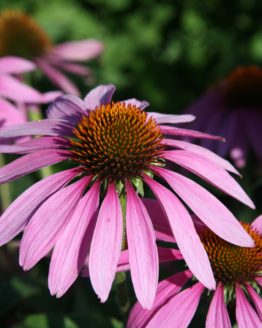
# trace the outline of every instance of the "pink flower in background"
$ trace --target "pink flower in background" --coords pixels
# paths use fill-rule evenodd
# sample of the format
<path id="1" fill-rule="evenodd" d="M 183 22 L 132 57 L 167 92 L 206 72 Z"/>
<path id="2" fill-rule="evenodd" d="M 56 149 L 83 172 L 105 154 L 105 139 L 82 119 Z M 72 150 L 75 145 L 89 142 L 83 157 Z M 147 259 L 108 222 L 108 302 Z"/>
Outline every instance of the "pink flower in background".
<path id="1" fill-rule="evenodd" d="M 262 159 L 262 142 L 261 144 L 262 133 L 261 129 L 262 123 L 262 69 L 256 66 L 248 66 L 246 67 L 240 67 L 236 69 L 225 79 L 212 87 L 186 110 L 189 113 L 196 115 L 197 119 L 190 127 L 214 134 L 218 134 L 225 137 L 227 143 L 221 144 L 216 143 L 211 140 L 201 142 L 201 145 L 209 148 L 222 156 L 230 156 L 238 167 L 245 167 L 247 156 L 251 148 L 260 160 Z"/>
<path id="2" fill-rule="evenodd" d="M 36 104 L 42 103 L 49 102 L 53 100 L 61 94 L 60 92 L 50 92 L 43 94 L 21 82 L 16 78 L 9 74 L 22 74 L 35 69 L 35 65 L 31 62 L 27 60 L 16 57 L 2 57 L 0 60 L 0 127 L 6 126 L 8 125 L 22 123 L 27 120 L 26 113 L 22 104 L 27 104 L 31 103 Z M 20 104 L 19 108 L 17 108 L 16 104 Z"/>
<path id="3" fill-rule="evenodd" d="M 156 235 L 149 213 L 136 191 L 142 192 L 144 182 L 152 191 L 164 210 L 179 248 L 191 271 L 209 289 L 215 289 L 215 282 L 207 254 L 202 244 L 189 213 L 181 200 L 212 230 L 222 238 L 240 246 L 253 246 L 253 240 L 229 210 L 214 196 L 207 190 L 191 179 L 164 167 L 169 163 L 174 163 L 192 172 L 201 178 L 247 205 L 253 208 L 254 204 L 227 171 L 237 173 L 230 163 L 202 147 L 176 139 L 169 139 L 169 135 L 175 137 L 185 136 L 214 139 L 219 138 L 203 133 L 174 127 L 167 124 L 189 122 L 195 118 L 191 115 L 169 115 L 143 111 L 149 103 L 132 99 L 113 103 L 111 99 L 116 87 L 112 85 L 102 85 L 90 91 L 83 101 L 75 96 L 61 96 L 49 107 L 47 119 L 4 128 L 0 130 L 0 138 L 18 137 L 32 135 L 43 135 L 33 140 L 4 148 L 5 152 L 23 154 L 23 156 L 0 169 L 0 183 L 10 182 L 43 167 L 63 161 L 74 167 L 46 178 L 32 186 L 13 202 L 0 219 L 0 244 L 6 243 L 24 230 L 20 251 L 20 263 L 26 271 L 31 268 L 53 248 L 49 274 L 49 287 L 53 295 L 62 296 L 76 279 L 88 256 L 89 273 L 93 287 L 103 303 L 107 299 L 116 271 L 121 249 L 128 247 L 131 276 L 136 294 L 143 307 L 150 308 L 153 302 L 158 282 L 158 254 L 155 241 Z M 168 183 L 172 191 L 163 185 L 163 180 Z M 122 211 L 126 213 L 124 223 Z"/>
<path id="4" fill-rule="evenodd" d="M 206 328 L 232 328 L 227 306 L 235 306 L 235 314 L 237 323 L 239 328 L 257 328 L 262 326 L 262 301 L 259 295 L 259 291 L 262 286 L 262 277 L 261 273 L 262 265 L 262 215 L 251 224 L 243 223 L 245 229 L 255 241 L 255 248 L 244 248 L 233 245 L 221 239 L 208 229 L 203 226 L 200 235 L 204 246 L 207 251 L 217 283 L 216 291 L 213 293 L 206 320 Z M 130 313 L 127 326 L 129 328 L 184 328 L 188 327 L 199 305 L 200 298 L 205 291 L 205 287 L 194 279 L 190 279 L 194 276 L 190 270 L 177 273 L 159 283 L 154 304 L 150 311 L 143 309 L 139 303 L 136 303 Z M 159 255 L 161 260 L 170 261 L 173 255 L 173 260 L 180 260 L 178 251 L 169 249 L 161 249 Z M 123 264 L 127 262 L 127 255 L 123 254 L 123 259 L 119 267 L 126 269 Z M 191 283 L 191 287 L 184 288 L 185 284 Z M 206 296 L 210 294 L 208 290 Z"/>
<path id="5" fill-rule="evenodd" d="M 90 77 L 90 70 L 84 66 L 77 63 L 98 57 L 104 49 L 102 43 L 96 40 L 83 40 L 63 43 L 55 46 L 51 42 L 48 36 L 36 22 L 28 15 L 18 11 L 6 10 L 0 14 L 0 56 L 8 56 L 12 55 L 22 57 L 33 61 L 40 70 L 57 86 L 67 93 L 79 95 L 79 91 L 73 82 L 65 76 L 62 72 L 63 71 L 75 74 L 85 78 Z"/>

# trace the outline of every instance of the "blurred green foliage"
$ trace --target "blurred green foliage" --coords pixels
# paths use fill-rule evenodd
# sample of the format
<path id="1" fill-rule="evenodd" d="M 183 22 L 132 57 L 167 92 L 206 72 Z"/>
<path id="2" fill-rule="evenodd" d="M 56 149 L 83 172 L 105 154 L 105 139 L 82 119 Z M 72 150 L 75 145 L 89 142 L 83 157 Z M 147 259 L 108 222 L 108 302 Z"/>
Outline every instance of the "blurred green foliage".
<path id="1" fill-rule="evenodd" d="M 262 64 L 262 23 L 261 18 L 262 4 L 261 0 L 234 0 L 230 1 L 208 0 L 160 0 L 45 0 L 1 0 L 0 10 L 10 8 L 23 10 L 33 15 L 55 43 L 88 38 L 95 38 L 104 42 L 105 50 L 100 59 L 87 64 L 94 69 L 94 84 L 105 83 L 114 83 L 117 87 L 117 98 L 121 99 L 134 97 L 150 101 L 153 111 L 179 113 L 208 86 L 225 75 L 236 66 L 242 64 Z M 49 295 L 47 285 L 48 258 L 29 273 L 22 273 L 17 264 L 17 252 L 11 247 L 1 248 L 0 259 L 0 328 L 66 328 L 99 327 L 122 328 L 121 316 L 117 310 L 114 295 L 106 305 L 101 305 L 94 294 L 88 282 L 80 279 L 61 300 L 57 300 Z M 25 178 L 12 189 L 17 195 L 36 179 L 38 175 Z M 40 89 L 52 88 L 45 79 L 36 77 Z M 76 79 L 84 96 L 91 87 Z M 252 188 L 247 178 L 245 184 L 247 189 L 252 192 Z M 16 263 L 9 263 L 10 253 L 15 259 Z M 241 217 L 246 217 L 250 211 L 242 212 Z M 196 326 L 200 327 L 198 315 Z"/>

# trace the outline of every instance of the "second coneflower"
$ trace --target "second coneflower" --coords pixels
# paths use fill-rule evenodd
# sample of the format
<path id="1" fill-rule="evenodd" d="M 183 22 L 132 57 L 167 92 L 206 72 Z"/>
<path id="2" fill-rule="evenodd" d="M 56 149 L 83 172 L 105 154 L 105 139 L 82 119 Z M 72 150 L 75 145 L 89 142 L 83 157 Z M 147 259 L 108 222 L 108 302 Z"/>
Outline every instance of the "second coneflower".
<path id="1" fill-rule="evenodd" d="M 232 243 L 243 246 L 253 246 L 253 240 L 228 209 L 208 191 L 192 180 L 165 167 L 167 163 L 176 163 L 204 179 L 252 208 L 254 204 L 227 171 L 235 172 L 234 168 L 226 161 L 205 149 L 183 141 L 169 139 L 166 135 L 181 136 L 193 136 L 203 138 L 216 138 L 202 133 L 174 127 L 166 124 L 188 122 L 194 118 L 190 115 L 181 116 L 161 114 L 143 111 L 149 103 L 133 99 L 112 103 L 111 98 L 115 90 L 113 84 L 94 88 L 83 101 L 75 96 L 62 96 L 50 106 L 47 119 L 0 130 L 0 138 L 14 137 L 26 135 L 43 135 L 29 142 L 10 147 L 8 152 L 20 153 L 25 155 L 0 169 L 0 183 L 9 182 L 44 166 L 64 161 L 74 167 L 46 178 L 32 186 L 13 202 L 0 219 L 0 243 L 5 244 L 24 229 L 20 250 L 20 264 L 27 270 L 31 268 L 53 248 L 49 274 L 49 287 L 53 295 L 62 296 L 77 277 L 87 257 L 91 281 L 95 291 L 103 302 L 107 299 L 114 278 L 122 247 L 128 247 L 132 281 L 138 299 L 144 308 L 150 308 L 153 302 L 157 286 L 158 276 L 158 257 L 155 232 L 148 212 L 137 192 L 142 193 L 144 182 L 151 189 L 162 206 L 168 219 L 177 243 L 189 267 L 196 277 L 206 286 L 211 289 L 215 289 L 215 281 L 206 251 L 197 233 L 188 211 L 180 199 L 186 203 L 213 232 Z M 170 185 L 170 190 L 162 184 L 163 179 Z"/>

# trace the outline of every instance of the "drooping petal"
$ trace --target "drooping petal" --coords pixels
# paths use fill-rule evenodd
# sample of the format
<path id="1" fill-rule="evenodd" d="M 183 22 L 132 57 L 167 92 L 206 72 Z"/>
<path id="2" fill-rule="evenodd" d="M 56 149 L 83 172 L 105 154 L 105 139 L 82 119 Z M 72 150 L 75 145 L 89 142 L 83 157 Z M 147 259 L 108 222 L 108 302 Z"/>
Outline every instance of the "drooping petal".
<path id="1" fill-rule="evenodd" d="M 173 193 L 163 186 L 147 176 L 144 176 L 144 179 L 161 203 L 165 211 L 168 218 L 179 249 L 181 252 L 187 264 L 190 269 L 198 279 L 200 281 L 209 289 L 215 289 L 215 285 L 216 285 L 213 274 L 207 254 L 196 231 L 191 217 L 186 209 Z"/>
<path id="2" fill-rule="evenodd" d="M 20 124 L 25 122 L 26 120 L 26 116 L 24 112 L 22 111 L 21 111 L 15 107 L 9 102 L 2 98 L 0 98 L 0 109 L 1 113 L 0 120 L 0 124 L 1 126 L 5 126 L 15 124 Z"/>
<path id="3" fill-rule="evenodd" d="M 225 141 L 223 137 L 212 135 L 198 131 L 191 130 L 189 129 L 185 129 L 168 126 L 161 125 L 160 128 L 161 128 L 161 132 L 167 135 L 171 135 L 183 137 L 190 137 L 204 139 L 209 139 L 214 140 Z"/>
<path id="4" fill-rule="evenodd" d="M 47 115 L 49 119 L 60 120 L 64 120 L 68 122 L 71 126 L 75 126 L 79 121 L 85 114 L 86 106 L 84 102 L 79 98 L 73 95 L 63 95 L 55 100 L 48 108 L 47 111 Z"/>
<path id="5" fill-rule="evenodd" d="M 135 304 L 131 311 L 128 319 L 127 328 L 145 328 L 150 320 L 161 308 L 164 305 L 173 297 L 177 294 L 188 280 L 192 277 L 192 273 L 189 270 L 184 272 L 180 272 L 160 282 L 158 285 L 156 296 L 153 306 L 150 311 L 143 309 L 139 302 Z"/>
<path id="6" fill-rule="evenodd" d="M 60 91 L 48 91 L 50 92 L 46 92 L 42 94 L 43 99 L 43 103 L 49 103 L 55 100 L 62 95 L 62 92 Z"/>
<path id="7" fill-rule="evenodd" d="M 244 247 L 253 247 L 254 242 L 250 236 L 229 210 L 214 196 L 204 188 L 193 181 L 177 173 L 165 169 L 153 167 L 153 170 L 166 180 L 172 188 L 184 201 L 200 219 L 202 221 L 213 231 L 219 236 L 231 243 Z"/>
<path id="8" fill-rule="evenodd" d="M 246 286 L 248 292 L 251 297 L 254 304 L 256 308 L 257 313 L 261 321 L 262 321 L 262 301 L 261 296 L 259 296 L 255 290 L 254 291 L 253 287 L 248 284 Z"/>
<path id="9" fill-rule="evenodd" d="M 187 169 L 196 174 L 231 196 L 235 198 L 253 209 L 256 208 L 254 204 L 248 196 L 236 181 L 231 177 L 229 173 L 215 164 L 211 161 L 204 157 L 200 155 L 191 153 L 183 150 L 172 150 L 163 152 L 163 157 Z"/>
<path id="10" fill-rule="evenodd" d="M 89 39 L 89 40 L 74 41 L 68 42 L 63 43 L 58 45 L 53 48 L 51 54 L 57 56 L 62 59 L 64 60 L 73 61 L 83 61 L 88 60 L 94 58 L 98 56 L 102 53 L 103 49 L 104 48 L 102 43 L 96 40 Z"/>
<path id="11" fill-rule="evenodd" d="M 236 315 L 237 323 L 239 328 L 257 328 L 261 327 L 262 323 L 255 311 L 249 303 L 244 293 L 239 285 L 236 288 Z"/>
<path id="12" fill-rule="evenodd" d="M 262 287 L 262 276 L 257 276 L 256 279 L 255 279 L 258 284 Z"/>
<path id="13" fill-rule="evenodd" d="M 52 249 L 59 235 L 71 217 L 77 205 L 82 193 L 90 178 L 86 177 L 68 186 L 57 192 L 47 199 L 40 207 L 33 216 L 24 231 L 23 237 L 21 241 L 19 263 L 25 270 L 29 270 L 31 268 Z"/>
<path id="14" fill-rule="evenodd" d="M 41 138 L 36 138 L 29 141 L 22 142 L 15 144 L 8 145 L 0 144 L 0 152 L 3 153 L 12 153 L 21 154 L 30 153 L 35 151 L 39 151 L 47 149 L 54 149 L 63 148 L 68 145 L 67 141 L 65 139 L 57 137 L 39 137 Z"/>
<path id="15" fill-rule="evenodd" d="M 159 268 L 158 254 L 156 244 L 156 239 L 152 223 L 145 207 L 129 182 L 127 182 L 126 185 L 127 196 L 126 215 L 126 224 L 127 238 L 129 253 L 129 257 L 131 276 L 137 298 L 144 308 L 150 309 L 153 303 L 157 287 Z"/>
<path id="16" fill-rule="evenodd" d="M 44 119 L 40 121 L 34 121 L 28 122 L 21 124 L 17 124 L 4 127 L 0 129 L 0 138 L 12 138 L 24 136 L 36 135 L 57 136 L 62 135 L 67 132 L 70 132 L 69 126 L 66 122 L 62 120 L 48 119 Z"/>
<path id="17" fill-rule="evenodd" d="M 126 105 L 131 104 L 129 105 L 133 105 L 141 109 L 144 109 L 149 106 L 149 103 L 148 102 L 143 100 L 144 101 L 137 100 L 139 99 L 131 98 L 133 99 L 128 99 L 123 101 Z"/>
<path id="18" fill-rule="evenodd" d="M 1 75 L 0 73 L 0 95 L 6 97 L 11 100 L 24 102 L 29 103 L 35 103 L 33 102 L 39 103 L 43 102 L 43 98 L 42 94 L 11 76 L 7 75 Z"/>
<path id="19" fill-rule="evenodd" d="M 78 89 L 73 82 L 66 77 L 63 73 L 49 64 L 47 60 L 37 60 L 37 65 L 43 72 L 53 83 L 64 91 L 70 94 L 76 95 L 78 96 L 79 95 L 79 91 Z"/>
<path id="20" fill-rule="evenodd" d="M 167 123 L 172 124 L 184 123 L 191 122 L 195 120 L 195 116 L 189 114 L 181 115 L 177 115 L 165 114 L 153 112 L 149 112 L 149 116 L 151 116 L 155 119 L 158 124 L 163 124 Z"/>
<path id="21" fill-rule="evenodd" d="M 14 56 L 8 56 L 0 58 L 0 74 L 19 74 L 31 71 L 35 69 L 36 67 L 34 63 L 28 60 L 24 59 Z"/>
<path id="22" fill-rule="evenodd" d="M 35 171 L 43 167 L 54 164 L 60 162 L 64 160 L 68 157 L 69 152 L 64 150 L 49 149 L 47 150 L 42 150 L 35 153 L 28 154 L 0 168 L 0 182 L 1 184 L 15 180 L 27 174 Z"/>
<path id="23" fill-rule="evenodd" d="M 96 293 L 102 301 L 100 302 L 105 302 L 107 299 L 112 285 L 120 255 L 123 230 L 123 221 L 120 201 L 113 183 L 108 186 L 108 190 L 100 209 L 94 233 L 91 244 L 89 259 L 89 272 L 92 285 Z"/>
<path id="24" fill-rule="evenodd" d="M 219 283 L 216 290 L 209 307 L 208 313 L 206 321 L 206 328 L 231 328 L 231 324 L 229 316 L 224 299 L 224 291 L 223 286 Z"/>
<path id="25" fill-rule="evenodd" d="M 164 144 L 175 147 L 183 149 L 189 152 L 195 153 L 207 158 L 226 170 L 235 174 L 240 175 L 240 174 L 234 167 L 230 162 L 219 156 L 210 150 L 195 144 L 187 142 L 181 140 L 171 139 L 164 139 L 163 142 Z"/>
<path id="26" fill-rule="evenodd" d="M 97 211 L 99 203 L 99 183 L 95 183 L 87 193 L 80 201 L 69 223 L 56 243 L 53 252 L 50 264 L 48 283 L 51 294 L 60 297 L 63 295 L 74 282 L 78 276 L 81 270 L 85 260 L 87 250 L 81 253 L 82 243 L 87 229 L 93 217 Z"/>
<path id="27" fill-rule="evenodd" d="M 262 215 L 258 216 L 252 223 L 251 226 L 256 229 L 257 229 L 258 232 L 262 234 Z"/>
<path id="28" fill-rule="evenodd" d="M 54 174 L 38 182 L 28 189 L 23 193 L 14 201 L 11 204 L 2 215 L 0 218 L 0 246 L 6 243 L 12 239 L 23 230 L 28 221 L 38 207 L 40 205 L 51 195 L 57 191 L 61 188 L 73 178 L 78 174 L 77 169 L 72 169 Z"/>
<path id="29" fill-rule="evenodd" d="M 193 287 L 187 289 L 179 293 L 175 296 L 171 298 L 168 302 L 160 308 L 153 317 L 148 323 L 146 327 L 149 328 L 156 328 L 154 327 L 163 328 L 187 328 L 191 321 L 197 309 L 201 295 L 205 287 L 200 283 L 196 283 Z"/>
<path id="30" fill-rule="evenodd" d="M 87 77 L 91 76 L 91 70 L 87 67 L 83 65 L 72 63 L 62 61 L 64 62 L 59 61 L 61 60 L 54 61 L 52 58 L 52 63 L 57 67 L 61 68 L 64 71 L 72 73 L 80 76 Z"/>
<path id="31" fill-rule="evenodd" d="M 98 106 L 103 105 L 101 104 L 106 104 L 110 103 L 113 95 L 116 89 L 114 85 L 112 84 L 109 84 L 105 85 L 101 85 L 93 89 L 88 93 L 84 99 L 84 101 L 86 104 L 87 108 L 91 110 Z"/>

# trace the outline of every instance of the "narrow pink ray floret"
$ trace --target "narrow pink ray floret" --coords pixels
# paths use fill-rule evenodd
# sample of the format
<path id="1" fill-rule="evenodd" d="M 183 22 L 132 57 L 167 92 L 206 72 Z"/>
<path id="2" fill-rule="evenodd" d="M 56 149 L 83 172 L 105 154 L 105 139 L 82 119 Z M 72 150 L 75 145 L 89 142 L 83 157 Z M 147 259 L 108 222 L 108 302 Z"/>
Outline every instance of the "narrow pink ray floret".
<path id="1" fill-rule="evenodd" d="M 140 197 L 143 184 L 150 188 L 163 209 L 179 248 L 191 271 L 207 288 L 214 289 L 216 285 L 207 253 L 196 230 L 186 205 L 213 231 L 223 239 L 244 247 L 253 246 L 253 240 L 229 210 L 214 196 L 199 184 L 179 173 L 167 168 L 167 164 L 174 163 L 188 170 L 245 204 L 253 208 L 253 203 L 228 172 L 237 173 L 232 165 L 208 150 L 184 141 L 169 138 L 168 136 L 195 135 L 201 138 L 220 139 L 213 136 L 169 125 L 194 120 L 192 115 L 171 115 L 145 112 L 148 102 L 131 99 L 113 103 L 111 99 L 116 88 L 112 85 L 101 85 L 89 92 L 83 101 L 75 96 L 61 96 L 48 108 L 48 119 L 4 128 L 0 130 L 0 139 L 30 135 L 41 136 L 27 142 L 5 148 L 5 152 L 23 154 L 21 157 L 0 169 L 0 182 L 5 183 L 17 179 L 42 167 L 60 162 L 64 162 L 73 167 L 48 177 L 35 184 L 13 202 L 0 219 L 0 244 L 6 243 L 23 231 L 23 236 L 20 249 L 20 263 L 26 271 L 30 269 L 53 248 L 49 274 L 49 287 L 52 294 L 63 295 L 76 279 L 87 259 L 91 284 L 103 303 L 107 299 L 116 272 L 121 250 L 128 247 L 131 276 L 136 295 L 143 307 L 148 308 L 152 306 L 157 287 L 159 264 L 156 240 L 164 232 L 159 229 L 161 222 L 154 220 Z M 164 180 L 170 187 L 163 186 Z"/>

